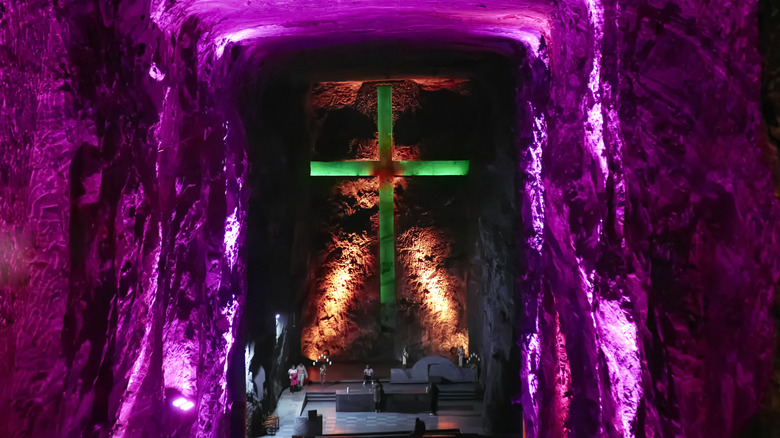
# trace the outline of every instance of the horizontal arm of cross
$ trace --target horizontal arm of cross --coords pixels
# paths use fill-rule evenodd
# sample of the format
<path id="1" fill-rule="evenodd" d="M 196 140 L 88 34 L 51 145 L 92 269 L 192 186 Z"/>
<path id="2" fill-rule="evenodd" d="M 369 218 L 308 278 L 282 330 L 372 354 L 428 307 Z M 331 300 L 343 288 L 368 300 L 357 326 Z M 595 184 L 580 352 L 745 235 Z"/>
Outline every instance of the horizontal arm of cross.
<path id="1" fill-rule="evenodd" d="M 395 176 L 456 176 L 467 175 L 469 170 L 469 160 L 450 160 L 448 161 L 396 161 Z M 339 176 L 348 177 L 373 176 L 379 165 L 379 161 L 348 161 L 328 162 L 312 161 L 310 165 L 310 176 Z"/>
<path id="2" fill-rule="evenodd" d="M 310 176 L 372 176 L 378 161 L 340 161 L 328 162 L 312 161 L 310 164 Z"/>
<path id="3" fill-rule="evenodd" d="M 469 161 L 465 160 L 452 160 L 450 161 L 397 161 L 400 172 L 399 171 L 398 176 L 458 176 L 467 175 L 469 170 Z"/>

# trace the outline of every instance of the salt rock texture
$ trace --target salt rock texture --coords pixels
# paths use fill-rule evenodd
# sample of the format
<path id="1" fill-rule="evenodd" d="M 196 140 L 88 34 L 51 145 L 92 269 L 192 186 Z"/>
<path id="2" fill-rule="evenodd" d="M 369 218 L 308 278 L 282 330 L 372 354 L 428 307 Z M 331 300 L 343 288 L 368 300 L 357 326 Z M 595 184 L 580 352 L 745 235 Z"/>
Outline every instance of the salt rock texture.
<path id="1" fill-rule="evenodd" d="M 200 31 L 193 21 L 183 26 L 175 36 L 167 36 L 149 21 L 146 2 L 106 3 L 69 2 L 53 6 L 47 2 L 28 2 L 3 5 L 4 80 L 2 225 L 3 245 L 3 404 L 0 435 L 11 437 L 36 436 L 227 436 L 230 422 L 227 406 L 244 390 L 228 392 L 227 379 L 233 340 L 241 337 L 236 325 L 243 281 L 239 224 L 245 215 L 241 183 L 246 167 L 241 137 L 228 132 L 226 112 L 215 118 L 216 96 L 202 92 L 209 80 L 199 68 L 197 46 Z M 184 417 L 171 409 L 171 398 L 181 394 L 197 402 L 197 408 Z"/>
<path id="2" fill-rule="evenodd" d="M 307 279 L 307 291 L 302 318 L 304 326 L 301 336 L 301 349 L 305 358 L 314 359 L 321 354 L 327 354 L 334 360 L 367 361 L 380 333 L 378 314 L 379 309 L 378 258 L 378 219 L 379 185 L 376 179 L 358 178 L 335 182 L 330 178 L 312 182 L 316 187 L 312 193 L 317 234 L 314 239 L 318 248 Z M 377 142 L 372 140 L 376 127 L 376 102 L 374 98 L 373 108 L 359 108 L 356 104 L 357 97 L 372 94 L 359 83 L 326 83 L 314 85 L 312 92 L 312 117 L 316 132 L 313 142 L 313 160 L 377 159 Z"/>
<path id="3" fill-rule="evenodd" d="M 762 129 L 768 135 L 760 141 L 764 151 L 765 160 L 770 164 L 777 194 L 780 194 L 780 160 L 778 152 L 780 145 L 780 5 L 775 2 L 759 2 L 759 49 L 762 56 Z M 768 395 L 763 405 L 762 412 L 746 431 L 757 436 L 770 436 L 780 434 L 780 342 L 776 335 L 770 385 L 767 389 Z M 780 327 L 780 288 L 775 288 L 773 312 L 776 332 Z"/>
<path id="4" fill-rule="evenodd" d="M 320 267 L 313 270 L 309 283 L 311 290 L 303 315 L 302 351 L 305 357 L 312 359 L 326 353 L 335 360 L 351 360 L 364 361 L 375 343 L 380 330 L 378 318 L 372 317 L 378 315 L 379 297 L 376 271 L 377 261 L 378 220 L 359 221 L 377 212 L 379 183 L 366 179 L 359 179 L 338 184 L 333 191 L 335 207 L 323 209 L 326 216 L 333 216 L 332 220 L 323 218 L 328 225 L 323 231 L 328 242 L 326 248 L 311 265 Z M 345 220 L 352 226 L 342 226 Z"/>
<path id="5" fill-rule="evenodd" d="M 655 436 L 718 437 L 745 433 L 765 400 L 777 400 L 777 376 L 770 386 L 775 321 L 772 312 L 780 269 L 775 189 L 777 51 L 765 45 L 764 112 L 758 99 L 762 89 L 756 1 L 702 0 L 610 0 L 443 2 L 360 1 L 355 3 L 299 1 L 32 1 L 4 2 L 0 8 L 0 97 L 0 435 L 9 437 L 158 436 L 222 437 L 243 432 L 244 381 L 242 310 L 247 288 L 245 270 L 249 171 L 246 114 L 239 114 L 244 78 L 272 70 L 271 56 L 367 38 L 396 38 L 502 51 L 517 73 L 517 149 L 498 164 L 494 174 L 517 176 L 495 190 L 502 202 L 486 199 L 478 251 L 487 260 L 516 260 L 513 265 L 483 266 L 478 274 L 488 293 L 469 307 L 482 326 L 468 328 L 480 341 L 488 427 L 496 432 L 518 427 L 501 419 L 521 406 L 530 436 Z M 169 403 L 179 393 L 193 399 L 197 408 L 182 416 Z M 762 28 L 777 29 L 777 7 L 763 5 Z"/>

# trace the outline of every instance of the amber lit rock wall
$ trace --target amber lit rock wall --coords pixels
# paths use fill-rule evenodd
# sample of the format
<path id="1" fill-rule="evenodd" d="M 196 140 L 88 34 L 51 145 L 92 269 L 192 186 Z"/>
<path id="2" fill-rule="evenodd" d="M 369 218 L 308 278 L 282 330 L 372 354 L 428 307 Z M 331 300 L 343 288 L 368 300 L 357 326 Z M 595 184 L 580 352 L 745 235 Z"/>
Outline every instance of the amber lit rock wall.
<path id="1" fill-rule="evenodd" d="M 365 178 L 336 183 L 330 194 L 335 201 L 321 211 L 330 214 L 331 218 L 320 218 L 320 225 L 327 223 L 322 230 L 323 238 L 327 243 L 319 256 L 312 260 L 303 314 L 302 352 L 308 359 L 315 359 L 322 354 L 327 354 L 337 360 L 364 360 L 369 357 L 381 331 L 378 318 L 379 302 L 377 266 L 378 221 L 376 216 L 378 200 L 378 180 Z"/>
<path id="2" fill-rule="evenodd" d="M 468 265 L 471 213 L 469 206 L 473 198 L 471 171 L 484 165 L 478 158 L 480 151 L 493 150 L 492 138 L 485 135 L 487 115 L 483 113 L 486 90 L 477 90 L 476 81 L 456 80 L 442 78 L 438 80 L 415 80 L 414 93 L 407 93 L 408 98 L 398 98 L 401 107 L 394 128 L 395 143 L 399 151 L 395 155 L 404 160 L 469 160 L 469 175 L 400 178 L 396 190 L 396 267 L 398 326 L 395 358 L 405 346 L 413 361 L 428 355 L 440 355 L 456 361 L 458 348 L 462 346 L 467 354 L 470 348 L 468 333 L 466 271 Z"/>

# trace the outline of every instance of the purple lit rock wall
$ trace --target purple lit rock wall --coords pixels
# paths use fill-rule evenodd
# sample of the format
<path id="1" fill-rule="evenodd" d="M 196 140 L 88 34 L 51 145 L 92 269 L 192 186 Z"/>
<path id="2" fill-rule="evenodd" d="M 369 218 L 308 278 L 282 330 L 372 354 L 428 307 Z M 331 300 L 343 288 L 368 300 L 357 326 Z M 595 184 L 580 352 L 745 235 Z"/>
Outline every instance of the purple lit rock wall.
<path id="1" fill-rule="evenodd" d="M 66 361 L 61 340 L 64 317 L 68 299 L 70 262 L 68 232 L 69 190 L 68 171 L 72 154 L 65 128 L 71 120 L 64 117 L 70 106 L 66 92 L 60 88 L 64 83 L 60 65 L 67 56 L 61 25 L 45 1 L 16 8 L 5 3 L 0 30 L 3 48 L 1 65 L 3 106 L 0 115 L 0 253 L 0 401 L 0 434 L 7 436 L 26 436 L 16 431 L 37 429 L 49 432 L 56 430 L 60 398 L 65 386 Z"/>
<path id="2" fill-rule="evenodd" d="M 240 418 L 244 373 L 241 315 L 245 291 L 248 144 L 236 102 L 249 71 L 233 72 L 233 46 L 253 47 L 256 68 L 266 54 L 364 38 L 399 38 L 478 47 L 482 37 L 506 39 L 530 49 L 507 52 L 518 71 L 517 268 L 515 288 L 507 287 L 507 271 L 483 274 L 496 288 L 475 308 L 485 313 L 481 350 L 488 407 L 522 403 L 531 436 L 730 436 L 739 432 L 756 416 L 767 394 L 774 345 L 773 296 L 779 276 L 777 206 L 768 157 L 777 127 L 769 116 L 761 126 L 757 2 L 616 0 L 441 2 L 364 1 L 342 6 L 341 2 L 127 1 L 4 2 L 0 8 L 0 143 L 0 437 L 177 436 L 222 437 L 244 428 Z M 194 400 L 197 408 L 185 415 L 172 411 L 170 399 L 180 393 Z M 486 424 L 496 431 L 510 428 L 492 410 Z M 502 384 L 513 375 L 521 379 L 516 390 Z"/>
<path id="3" fill-rule="evenodd" d="M 776 2 L 760 2 L 759 7 L 759 48 L 762 58 L 762 96 L 763 130 L 767 135 L 760 142 L 764 148 L 766 160 L 771 163 L 773 179 L 775 183 L 776 193 L 780 193 L 780 155 L 778 150 L 780 146 L 780 5 Z M 761 417 L 763 421 L 758 422 L 759 427 L 780 435 L 780 339 L 776 335 L 773 359 L 773 367 L 770 385 L 767 389 L 770 394 L 764 404 L 764 411 Z M 780 329 L 780 288 L 775 289 L 773 312 L 775 316 L 775 333 Z"/>
<path id="4" fill-rule="evenodd" d="M 750 3 L 616 2 L 590 2 L 559 7 L 550 45 L 551 95 L 528 98 L 537 126 L 546 121 L 549 137 L 534 136 L 545 147 L 540 166 L 531 153 L 524 158 L 526 169 L 540 168 L 544 191 L 539 195 L 523 186 L 524 222 L 544 221 L 543 233 L 528 232 L 529 248 L 543 236 L 540 251 L 527 251 L 529 274 L 519 286 L 525 303 L 523 319 L 536 325 L 521 325 L 526 360 L 521 401 L 534 419 L 533 431 L 541 436 L 560 436 L 571 432 L 579 436 L 732 436 L 752 421 L 765 396 L 773 343 L 772 296 L 778 278 L 777 225 L 770 219 L 778 213 L 769 167 L 762 156 L 759 106 L 760 62 L 757 50 L 756 3 Z M 592 26 L 588 33 L 579 26 L 587 18 Z M 542 195 L 543 210 L 533 204 Z"/>
<path id="5" fill-rule="evenodd" d="M 2 414 L 1 436 L 226 436 L 230 423 L 226 410 L 235 396 L 227 389 L 227 368 L 237 366 L 243 376 L 243 358 L 235 365 L 228 357 L 236 336 L 244 280 L 240 223 L 245 215 L 241 182 L 246 171 L 243 136 L 230 126 L 229 110 L 218 110 L 217 94 L 203 92 L 211 81 L 197 50 L 198 26 L 191 20 L 172 36 L 166 36 L 149 21 L 148 2 L 62 2 L 55 9 L 47 2 L 22 2 L 3 5 L 3 90 L 2 235 Z M 179 393 L 197 402 L 197 412 L 182 416 L 170 408 L 170 399 Z"/>
<path id="6" fill-rule="evenodd" d="M 645 4 L 619 24 L 622 38 L 618 44 L 621 55 L 619 116 L 625 147 L 624 158 L 628 197 L 624 229 L 633 276 L 628 285 L 633 294 L 647 303 L 640 334 L 644 345 L 645 404 L 657 407 L 646 415 L 644 428 L 685 436 L 716 436 L 738 432 L 755 413 L 764 398 L 773 341 L 771 305 L 778 277 L 778 225 L 772 218 L 779 212 L 770 174 L 759 144 L 765 140 L 759 122 L 760 59 L 757 52 L 756 3 L 722 3 L 707 5 L 669 3 L 657 8 Z"/>

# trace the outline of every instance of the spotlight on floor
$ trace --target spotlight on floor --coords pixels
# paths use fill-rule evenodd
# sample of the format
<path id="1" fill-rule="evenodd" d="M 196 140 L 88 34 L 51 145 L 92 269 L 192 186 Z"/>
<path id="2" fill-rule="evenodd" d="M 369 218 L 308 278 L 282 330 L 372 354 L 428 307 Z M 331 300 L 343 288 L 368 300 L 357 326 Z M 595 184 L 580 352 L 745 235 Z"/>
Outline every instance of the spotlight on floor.
<path id="1" fill-rule="evenodd" d="M 187 411 L 194 407 L 194 402 L 190 401 L 183 397 L 179 397 L 172 402 L 173 406 L 178 408 L 182 410 L 183 411 Z"/>

